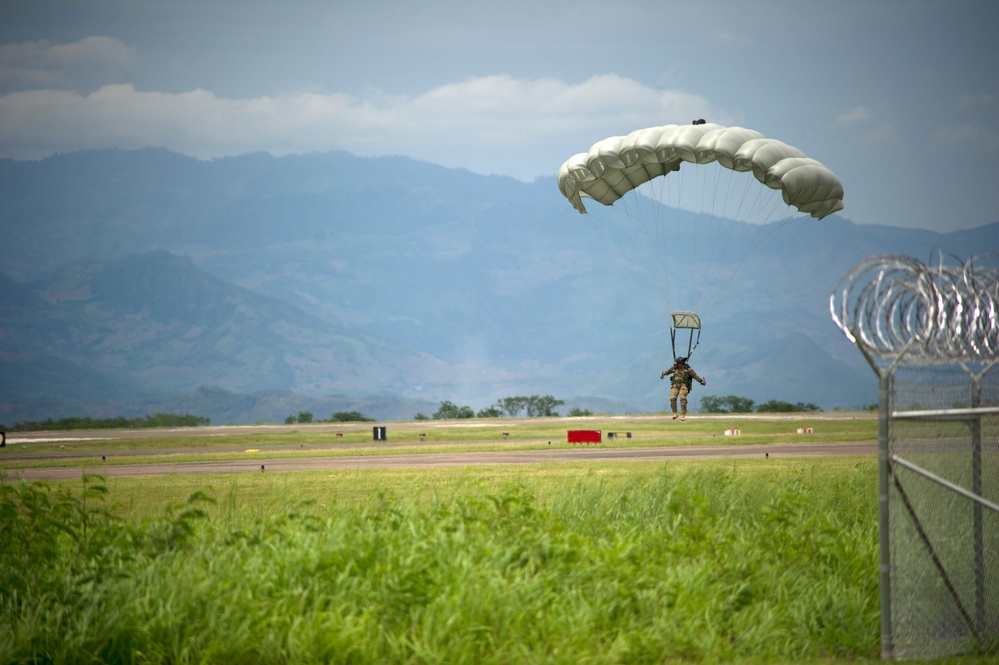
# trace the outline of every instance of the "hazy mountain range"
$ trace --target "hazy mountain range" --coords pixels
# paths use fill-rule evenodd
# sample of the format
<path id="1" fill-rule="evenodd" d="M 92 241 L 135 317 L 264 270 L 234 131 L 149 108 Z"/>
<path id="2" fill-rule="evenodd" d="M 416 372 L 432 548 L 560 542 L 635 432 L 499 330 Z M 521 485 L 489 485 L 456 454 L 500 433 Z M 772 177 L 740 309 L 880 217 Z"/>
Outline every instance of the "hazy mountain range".
<path id="1" fill-rule="evenodd" d="M 0 276 L 0 424 L 47 417 L 133 415 L 167 410 L 209 416 L 213 423 L 273 422 L 304 409 L 323 419 L 338 410 L 358 410 L 382 421 L 432 413 L 443 399 L 479 409 L 509 395 L 551 394 L 573 406 L 613 412 L 662 411 L 666 385 L 657 378 L 671 360 L 664 308 L 654 304 L 656 283 L 633 255 L 608 245 L 606 235 L 568 206 L 551 177 L 526 184 L 510 178 L 481 176 L 402 158 L 363 159 L 342 153 L 276 158 L 261 154 L 202 162 L 162 150 L 68 153 L 33 162 L 0 161 L 0 230 L 4 251 Z M 860 355 L 830 321 L 827 298 L 838 280 L 857 262 L 875 254 L 905 254 L 926 261 L 936 249 L 964 257 L 999 251 L 999 223 L 947 235 L 888 226 L 859 226 L 849 222 L 846 211 L 822 221 L 796 221 L 740 256 L 737 278 L 716 285 L 692 365 L 710 381 L 693 396 L 712 394 L 816 403 L 824 408 L 858 408 L 876 401 L 876 380 Z M 685 222 L 677 210 L 683 241 L 693 247 L 718 246 L 717 235 L 743 239 L 744 223 L 720 220 L 710 227 Z M 703 258 L 670 269 L 670 278 L 680 289 Z"/>

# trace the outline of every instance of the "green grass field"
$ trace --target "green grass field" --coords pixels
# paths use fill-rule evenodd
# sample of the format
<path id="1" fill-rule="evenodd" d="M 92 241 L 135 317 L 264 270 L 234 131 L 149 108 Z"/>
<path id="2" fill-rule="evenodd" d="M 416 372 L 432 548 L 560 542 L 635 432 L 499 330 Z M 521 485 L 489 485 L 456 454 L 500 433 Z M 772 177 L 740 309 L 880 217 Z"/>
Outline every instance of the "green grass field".
<path id="1" fill-rule="evenodd" d="M 879 639 L 877 569 L 876 463 L 873 457 L 856 458 L 589 463 L 194 476 L 86 478 L 64 483 L 0 483 L 0 663 L 46 662 L 187 663 L 841 663 L 878 659 Z M 937 662 L 986 663 L 971 657 Z M 248 443 L 214 441 L 207 448 Z"/>

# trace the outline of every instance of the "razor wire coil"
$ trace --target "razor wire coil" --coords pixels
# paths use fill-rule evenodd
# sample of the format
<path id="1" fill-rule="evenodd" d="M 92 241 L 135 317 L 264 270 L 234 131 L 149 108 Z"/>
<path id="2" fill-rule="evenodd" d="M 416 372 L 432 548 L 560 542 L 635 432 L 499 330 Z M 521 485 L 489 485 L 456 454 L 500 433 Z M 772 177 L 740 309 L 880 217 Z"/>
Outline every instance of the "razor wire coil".
<path id="1" fill-rule="evenodd" d="M 999 256 L 976 257 L 963 262 L 954 257 L 941 255 L 938 263 L 928 265 L 906 256 L 879 256 L 870 258 L 854 266 L 840 281 L 830 297 L 830 312 L 835 323 L 851 341 L 873 356 L 893 358 L 904 352 L 910 362 L 994 362 L 999 359 L 999 324 L 996 319 L 999 308 Z"/>

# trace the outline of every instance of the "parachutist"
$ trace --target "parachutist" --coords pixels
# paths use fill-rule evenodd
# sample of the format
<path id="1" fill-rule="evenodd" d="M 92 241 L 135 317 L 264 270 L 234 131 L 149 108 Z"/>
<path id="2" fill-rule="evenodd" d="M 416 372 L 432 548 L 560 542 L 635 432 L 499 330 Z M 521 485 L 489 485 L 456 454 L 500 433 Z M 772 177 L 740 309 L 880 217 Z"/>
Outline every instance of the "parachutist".
<path id="1" fill-rule="evenodd" d="M 698 381 L 702 386 L 706 385 L 706 380 L 698 375 L 687 363 L 687 357 L 680 356 L 676 358 L 672 367 L 667 370 L 663 371 L 660 378 L 663 379 L 668 375 L 672 374 L 670 394 L 670 403 L 673 420 L 678 418 L 677 405 L 678 396 L 680 403 L 680 409 L 679 416 L 680 420 L 685 420 L 688 403 L 688 394 L 692 387 L 692 380 Z"/>

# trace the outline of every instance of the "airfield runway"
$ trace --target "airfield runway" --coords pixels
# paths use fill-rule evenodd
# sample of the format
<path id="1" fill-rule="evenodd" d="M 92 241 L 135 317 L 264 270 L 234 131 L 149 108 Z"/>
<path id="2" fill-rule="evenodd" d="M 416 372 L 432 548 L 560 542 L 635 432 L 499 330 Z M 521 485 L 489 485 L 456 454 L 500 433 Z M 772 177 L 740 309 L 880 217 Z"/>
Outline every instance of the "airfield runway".
<path id="1" fill-rule="evenodd" d="M 53 456 L 74 457 L 79 460 L 79 465 L 59 467 L 11 469 L 7 471 L 7 481 L 63 480 L 79 478 L 83 472 L 96 472 L 107 477 L 200 474 L 268 473 L 397 468 L 423 468 L 453 466 L 540 464 L 579 462 L 623 462 L 739 458 L 794 458 L 875 455 L 877 447 L 876 441 L 833 443 L 817 441 L 801 444 L 722 445 L 673 447 L 660 446 L 619 448 L 602 447 L 598 444 L 566 447 L 563 440 L 554 445 L 539 440 L 536 449 L 506 451 L 405 453 L 392 454 L 274 458 L 256 457 L 251 453 L 238 461 L 212 461 L 162 462 L 146 464 L 120 464 L 121 458 L 139 454 L 150 454 L 148 450 L 103 452 L 92 447 L 85 453 L 31 453 L 26 445 L 19 451 L 9 450 L 0 460 L 45 459 Z M 50 433 L 38 433 L 25 441 L 48 441 L 69 440 Z M 89 439 L 135 437 L 136 431 L 122 433 L 103 432 Z M 416 445 L 416 441 L 378 445 L 387 449 Z M 339 448 L 368 447 L 372 444 L 340 444 Z M 161 450 L 157 453 L 182 452 L 190 454 L 192 449 Z M 117 457 L 114 464 L 109 464 L 102 457 Z M 437 444 L 444 448 L 451 447 L 447 444 Z"/>

